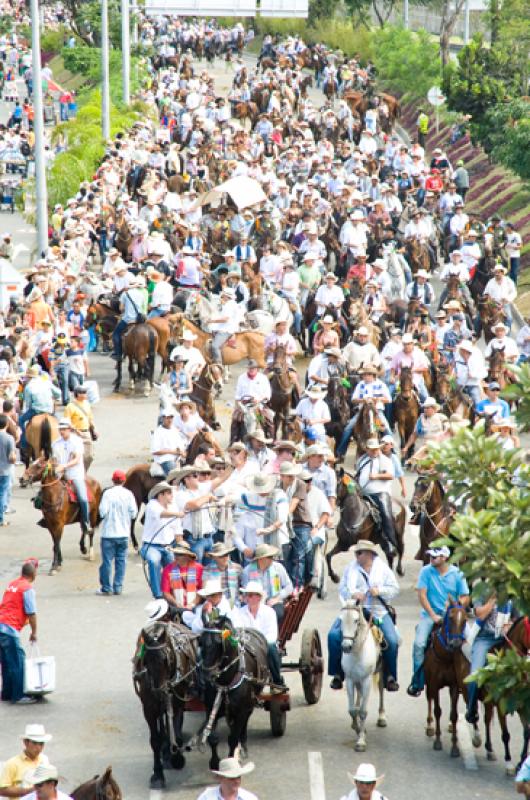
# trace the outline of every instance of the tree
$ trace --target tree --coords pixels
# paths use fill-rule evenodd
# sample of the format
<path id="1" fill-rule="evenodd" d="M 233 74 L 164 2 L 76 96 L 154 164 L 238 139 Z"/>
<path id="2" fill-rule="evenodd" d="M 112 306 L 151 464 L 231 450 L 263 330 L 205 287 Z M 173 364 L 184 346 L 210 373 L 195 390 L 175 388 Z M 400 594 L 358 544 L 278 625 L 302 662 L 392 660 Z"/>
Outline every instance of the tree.
<path id="1" fill-rule="evenodd" d="M 495 50 L 501 50 L 509 54 L 511 63 L 515 72 L 520 77 L 519 88 L 519 94 L 524 95 L 528 94 L 528 86 L 530 59 L 530 0 L 490 0 L 489 23 L 491 48 Z"/>
<path id="2" fill-rule="evenodd" d="M 457 21 L 463 9 L 466 0 L 443 0 L 441 8 L 441 19 L 439 35 L 440 56 L 442 64 L 442 68 L 445 68 L 449 62 L 450 54 L 450 40 L 454 30 Z"/>
<path id="3" fill-rule="evenodd" d="M 101 34 L 101 3 L 97 0 L 65 0 L 64 5 L 70 16 L 69 23 L 75 34 L 89 47 L 99 46 Z M 120 48 L 121 44 L 121 18 L 120 3 L 116 0 L 108 0 L 109 32 L 109 37 L 113 47 Z"/>
<path id="4" fill-rule="evenodd" d="M 479 137 L 486 151 L 490 153 L 493 159 L 511 170 L 525 180 L 530 179 L 530 102 L 522 98 L 494 106 L 485 115 L 479 131 Z"/>
<path id="5" fill-rule="evenodd" d="M 423 97 L 431 86 L 440 81 L 440 61 L 436 44 L 432 42 L 428 33 L 424 30 L 413 32 L 402 27 L 388 26 L 374 32 L 373 41 L 373 60 L 376 67 L 380 83 L 387 88 L 416 98 Z"/>
<path id="6" fill-rule="evenodd" d="M 448 538 L 439 540 L 453 549 L 452 560 L 460 566 L 471 585 L 473 597 L 484 597 L 494 593 L 500 602 L 513 600 L 521 614 L 530 615 L 530 490 L 530 468 L 519 451 L 505 451 L 494 438 L 486 436 L 482 422 L 474 429 L 462 430 L 451 440 L 431 445 L 423 466 L 428 467 L 450 487 L 449 492 L 459 511 L 455 517 Z M 509 649 L 500 655 L 489 658 L 486 667 L 477 673 L 479 684 L 485 687 L 487 696 L 500 704 L 504 711 L 511 713 L 518 711 L 526 722 L 530 721 L 530 694 L 529 667 L 527 657 Z M 517 418 L 523 430 L 530 430 L 530 367 L 525 365 L 518 372 L 518 382 L 510 387 L 507 396 L 519 404 Z M 513 481 L 517 470 L 518 481 Z"/>

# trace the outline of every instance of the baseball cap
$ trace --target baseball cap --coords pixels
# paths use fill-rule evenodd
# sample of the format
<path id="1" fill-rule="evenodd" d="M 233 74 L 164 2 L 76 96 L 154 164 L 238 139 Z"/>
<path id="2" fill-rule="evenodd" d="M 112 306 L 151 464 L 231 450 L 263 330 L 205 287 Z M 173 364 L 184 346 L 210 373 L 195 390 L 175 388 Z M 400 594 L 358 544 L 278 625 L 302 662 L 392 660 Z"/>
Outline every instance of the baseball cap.
<path id="1" fill-rule="evenodd" d="M 120 470 L 115 470 L 112 475 L 112 480 L 115 481 L 120 481 L 125 482 L 126 478 L 126 475 L 124 471 Z"/>
<path id="2" fill-rule="evenodd" d="M 450 555 L 450 550 L 446 545 L 441 547 L 428 549 L 426 552 L 429 556 L 435 557 L 442 556 L 448 558 Z"/>

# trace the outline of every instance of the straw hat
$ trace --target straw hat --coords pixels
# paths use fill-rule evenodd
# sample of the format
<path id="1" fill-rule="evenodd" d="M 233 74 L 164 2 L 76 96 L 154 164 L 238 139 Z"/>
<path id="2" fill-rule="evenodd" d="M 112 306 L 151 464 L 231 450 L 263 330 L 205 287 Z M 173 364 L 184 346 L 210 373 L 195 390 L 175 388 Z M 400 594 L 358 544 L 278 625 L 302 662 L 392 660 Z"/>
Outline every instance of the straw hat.
<path id="1" fill-rule="evenodd" d="M 276 451 L 282 449 L 291 450 L 296 453 L 297 447 L 295 443 L 289 440 L 278 440 L 275 444 L 273 449 Z"/>
<path id="2" fill-rule="evenodd" d="M 30 779 L 31 783 L 36 786 L 44 783 L 50 781 L 58 782 L 59 776 L 57 768 L 50 764 L 40 764 L 33 773 Z"/>
<path id="3" fill-rule="evenodd" d="M 302 467 L 301 465 L 286 461 L 281 464 L 279 474 L 282 476 L 291 476 L 296 477 L 300 475 L 302 471 Z"/>
<path id="4" fill-rule="evenodd" d="M 368 540 L 359 540 L 354 547 L 354 552 L 357 553 L 361 551 L 368 551 L 378 555 L 378 551 L 376 545 L 372 542 Z"/>
<path id="5" fill-rule="evenodd" d="M 225 556 L 235 551 L 235 546 L 231 546 L 225 543 L 221 542 L 216 542 L 213 546 L 211 550 L 206 553 L 207 556 L 212 558 Z"/>
<path id="6" fill-rule="evenodd" d="M 230 778 L 230 779 L 239 778 L 253 771 L 255 767 L 253 762 L 249 762 L 244 765 L 240 764 L 237 758 L 233 757 L 223 759 L 220 761 L 218 770 L 210 770 L 215 774 L 221 777 Z"/>
<path id="7" fill-rule="evenodd" d="M 366 449 L 379 449 L 380 447 L 380 443 L 378 439 L 376 438 L 371 438 L 366 441 L 365 446 Z"/>
<path id="8" fill-rule="evenodd" d="M 276 557 L 279 553 L 279 549 L 271 545 L 264 543 L 260 543 L 256 548 L 254 554 L 254 559 L 266 558 L 270 557 L 272 558 Z"/>
<path id="9" fill-rule="evenodd" d="M 187 556 L 193 559 L 196 559 L 196 555 L 193 551 L 188 543 L 183 541 L 169 548 L 174 555 L 180 555 Z"/>
<path id="10" fill-rule="evenodd" d="M 198 467 L 194 465 L 187 465 L 181 468 L 176 468 L 172 470 L 168 473 L 167 478 L 168 483 L 175 481 L 179 484 L 183 479 L 189 475 L 200 471 Z"/>
<path id="11" fill-rule="evenodd" d="M 172 491 L 172 487 L 170 485 L 167 481 L 162 481 L 153 486 L 148 495 L 148 500 L 156 499 L 160 493 L 167 491 Z"/>
<path id="12" fill-rule="evenodd" d="M 257 494 L 268 494 L 275 488 L 276 482 L 276 476 L 261 473 L 257 473 L 247 477 L 245 480 L 245 485 L 250 491 Z"/>
<path id="13" fill-rule="evenodd" d="M 253 439 L 261 443 L 266 445 L 271 443 L 273 439 L 267 439 L 264 433 L 261 429 L 257 429 L 252 433 L 247 435 L 246 438 L 248 440 Z"/>

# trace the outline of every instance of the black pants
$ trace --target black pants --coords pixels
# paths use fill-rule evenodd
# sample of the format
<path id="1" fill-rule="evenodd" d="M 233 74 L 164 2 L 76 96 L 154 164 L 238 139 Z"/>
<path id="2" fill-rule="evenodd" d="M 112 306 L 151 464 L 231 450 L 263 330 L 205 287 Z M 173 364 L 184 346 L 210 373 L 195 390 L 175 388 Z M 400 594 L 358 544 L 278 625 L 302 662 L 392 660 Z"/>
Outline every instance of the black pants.
<path id="1" fill-rule="evenodd" d="M 370 494 L 370 498 L 374 501 L 381 515 L 381 531 L 383 538 L 382 548 L 386 552 L 390 547 L 397 548 L 397 543 L 394 522 L 392 511 L 391 495 L 385 492 Z"/>

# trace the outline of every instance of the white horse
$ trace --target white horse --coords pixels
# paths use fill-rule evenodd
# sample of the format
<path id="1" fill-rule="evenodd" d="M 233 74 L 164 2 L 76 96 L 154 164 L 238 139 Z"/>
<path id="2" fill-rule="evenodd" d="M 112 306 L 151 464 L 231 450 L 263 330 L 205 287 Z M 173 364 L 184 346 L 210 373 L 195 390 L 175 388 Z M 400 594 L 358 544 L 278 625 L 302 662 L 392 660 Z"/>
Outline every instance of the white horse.
<path id="1" fill-rule="evenodd" d="M 270 313 L 274 319 L 274 323 L 282 321 L 287 321 L 289 331 L 293 322 L 293 317 L 287 300 L 273 291 L 265 289 L 264 292 L 264 309 Z"/>
<path id="2" fill-rule="evenodd" d="M 379 684 L 379 709 L 377 727 L 387 727 L 384 705 L 384 689 L 382 667 L 380 660 L 380 647 L 373 636 L 369 622 L 364 617 L 362 606 L 358 601 L 351 599 L 343 602 L 340 615 L 343 635 L 341 664 L 344 673 L 348 697 L 348 708 L 352 721 L 352 728 L 357 734 L 356 751 L 366 751 L 366 728 L 367 706 L 371 688 L 372 679 L 378 672 Z"/>
<path id="3" fill-rule="evenodd" d="M 405 299 L 406 279 L 402 261 L 403 257 L 396 250 L 395 245 L 391 244 L 383 246 L 383 256 L 386 263 L 388 272 L 391 282 L 391 287 L 392 299 Z"/>
<path id="4" fill-rule="evenodd" d="M 209 320 L 220 312 L 219 296 L 214 295 L 207 297 L 197 292 L 190 294 L 186 306 L 186 314 L 191 320 L 196 321 L 203 330 L 209 331 Z M 238 324 L 241 330 L 249 329 L 267 335 L 271 333 L 274 328 L 277 316 L 268 310 L 257 310 L 245 313 L 243 306 L 238 304 L 239 314 Z M 287 312 L 290 316 L 288 305 L 285 300 L 275 295 L 276 300 L 287 305 Z M 273 302 L 274 309 L 280 308 L 280 304 Z M 282 305 L 281 310 L 285 312 Z M 280 319 L 284 318 L 280 315 Z"/>

